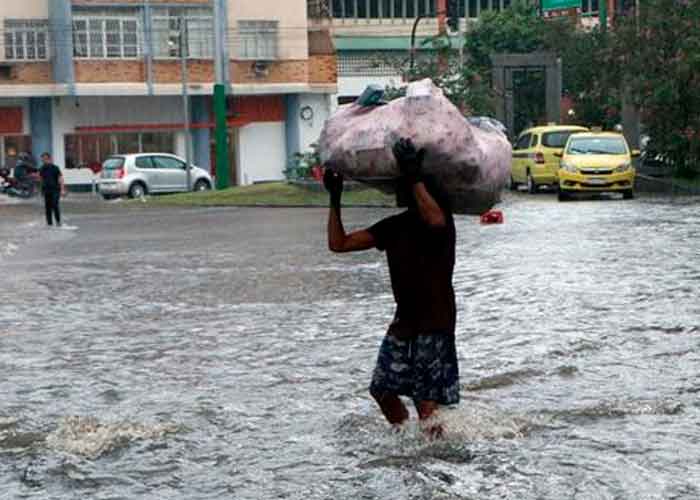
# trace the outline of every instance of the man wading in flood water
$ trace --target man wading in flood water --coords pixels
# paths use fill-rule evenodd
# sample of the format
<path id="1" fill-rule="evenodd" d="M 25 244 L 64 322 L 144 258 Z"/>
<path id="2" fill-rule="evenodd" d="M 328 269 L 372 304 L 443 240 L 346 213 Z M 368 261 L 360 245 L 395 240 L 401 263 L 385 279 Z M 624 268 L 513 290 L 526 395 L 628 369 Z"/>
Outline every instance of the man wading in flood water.
<path id="1" fill-rule="evenodd" d="M 417 152 L 410 139 L 401 139 L 394 147 L 394 153 L 402 175 L 398 182 L 397 201 L 408 208 L 405 212 L 385 219 L 367 229 L 346 234 L 341 219 L 342 174 L 327 167 L 323 182 L 330 195 L 328 230 L 329 249 L 335 252 L 351 252 L 375 248 L 386 251 L 394 297 L 397 305 L 395 316 L 381 345 L 370 388 L 370 392 L 388 421 L 398 427 L 410 417 L 399 395 L 411 397 L 422 422 L 434 416 L 439 406 L 456 404 L 459 400 L 459 378 L 455 344 L 456 306 L 452 281 L 455 258 L 455 228 L 452 214 L 443 197 L 422 174 L 423 149 Z M 430 422 L 426 430 L 433 437 L 440 437 L 444 431 L 438 422 Z"/>
<path id="2" fill-rule="evenodd" d="M 62 174 L 60 168 L 52 163 L 51 155 L 46 151 L 41 156 L 43 164 L 39 171 L 41 179 L 42 192 L 44 196 L 46 221 L 48 226 L 52 226 L 54 218 L 57 226 L 61 227 L 61 218 L 59 204 L 61 196 L 65 196 L 66 191 Z"/>

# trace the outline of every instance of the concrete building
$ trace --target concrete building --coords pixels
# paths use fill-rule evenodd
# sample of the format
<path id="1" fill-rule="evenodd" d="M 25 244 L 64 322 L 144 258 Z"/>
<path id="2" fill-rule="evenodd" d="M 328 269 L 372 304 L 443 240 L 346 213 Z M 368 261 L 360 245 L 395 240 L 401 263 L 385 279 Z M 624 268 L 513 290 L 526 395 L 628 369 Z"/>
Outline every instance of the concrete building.
<path id="1" fill-rule="evenodd" d="M 229 84 L 230 166 L 235 184 L 281 179 L 289 155 L 306 149 L 316 139 L 331 108 L 331 96 L 337 92 L 336 54 L 327 31 L 309 28 L 305 0 L 67 0 L 25 0 L 0 3 L 0 21 L 4 31 L 0 41 L 0 162 L 5 163 L 20 152 L 29 151 L 36 157 L 43 151 L 52 151 L 57 164 L 64 167 L 68 184 L 90 184 L 93 175 L 89 167 L 98 164 L 111 154 L 154 151 L 171 152 L 185 156 L 186 146 L 185 118 L 182 94 L 181 44 L 186 60 L 194 164 L 213 170 L 213 129 L 212 95 L 214 83 Z M 217 45 L 217 32 L 222 43 Z"/>
<path id="2" fill-rule="evenodd" d="M 330 29 L 337 50 L 338 62 L 338 103 L 353 101 L 369 83 L 394 86 L 403 81 L 402 68 L 406 67 L 410 46 L 411 31 L 417 16 L 423 17 L 418 26 L 416 46 L 421 50 L 426 50 L 421 42 L 437 33 L 437 0 L 308 0 L 309 16 L 314 27 Z M 500 11 L 511 6 L 513 0 L 458 0 L 457 5 L 460 18 L 459 32 L 450 34 L 455 38 L 464 35 L 481 14 L 487 11 Z M 591 27 L 598 23 L 599 2 L 604 0 L 581 0 L 580 20 L 582 27 Z M 615 11 L 620 9 L 624 0 L 607 0 L 609 23 L 614 19 Z M 459 46 L 459 40 L 453 39 L 455 48 Z"/>

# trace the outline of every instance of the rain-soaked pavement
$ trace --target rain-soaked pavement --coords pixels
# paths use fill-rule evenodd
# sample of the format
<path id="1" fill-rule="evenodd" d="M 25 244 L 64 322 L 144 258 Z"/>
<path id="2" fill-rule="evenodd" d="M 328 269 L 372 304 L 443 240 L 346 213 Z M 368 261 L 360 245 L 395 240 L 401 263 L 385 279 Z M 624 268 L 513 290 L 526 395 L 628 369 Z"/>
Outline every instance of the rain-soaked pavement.
<path id="1" fill-rule="evenodd" d="M 458 345 L 463 385 L 461 406 L 445 413 L 449 436 L 442 442 L 427 443 L 414 428 L 392 435 L 368 397 L 366 389 L 378 346 L 393 307 L 382 253 L 334 256 L 325 250 L 324 210 L 225 209 L 144 211 L 101 206 L 94 214 L 88 206 L 68 207 L 68 230 L 46 230 L 38 206 L 0 205 L 0 498 L 181 499 L 697 499 L 700 495 L 700 209 L 697 202 L 644 198 L 632 201 L 587 201 L 559 204 L 549 195 L 520 195 L 505 200 L 506 225 L 482 227 L 472 218 L 458 218 L 459 248 L 455 281 L 459 307 Z M 358 209 L 346 211 L 348 225 L 363 226 L 390 212 Z"/>

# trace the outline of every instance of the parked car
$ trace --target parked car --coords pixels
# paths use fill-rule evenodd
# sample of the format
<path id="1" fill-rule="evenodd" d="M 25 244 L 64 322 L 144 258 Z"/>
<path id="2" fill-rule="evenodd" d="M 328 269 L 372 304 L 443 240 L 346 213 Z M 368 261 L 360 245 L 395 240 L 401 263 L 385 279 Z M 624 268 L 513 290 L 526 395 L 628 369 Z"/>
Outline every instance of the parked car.
<path id="1" fill-rule="evenodd" d="M 667 154 L 657 152 L 649 149 L 645 149 L 641 153 L 638 164 L 638 170 L 640 174 L 642 174 L 654 177 L 665 177 L 672 176 L 675 169 L 674 167 L 674 163 Z"/>
<path id="2" fill-rule="evenodd" d="M 187 166 L 184 160 L 175 155 L 163 153 L 116 155 L 108 158 L 103 162 L 101 174 L 98 184 L 100 192 L 104 198 L 110 198 L 127 195 L 133 199 L 151 193 L 170 193 L 187 191 Z M 213 185 L 212 179 L 208 172 L 201 168 L 191 165 L 190 172 L 192 191 L 203 191 L 211 189 Z"/>
<path id="3" fill-rule="evenodd" d="M 558 183 L 558 175 L 560 158 L 556 156 L 562 152 L 567 141 L 572 134 L 589 131 L 586 127 L 576 126 L 549 125 L 531 128 L 524 131 L 519 135 L 513 148 L 513 156 L 511 180 L 511 189 L 515 190 L 521 185 L 526 185 L 530 193 L 535 194 L 541 186 L 546 185 L 556 187 Z"/>
<path id="4" fill-rule="evenodd" d="M 559 201 L 568 200 L 574 192 L 598 193 L 605 192 L 621 192 L 626 200 L 634 197 L 634 183 L 636 173 L 632 163 L 633 157 L 639 156 L 639 151 L 630 149 L 628 144 L 622 134 L 609 132 L 573 134 L 568 140 L 565 148 L 561 156 L 561 168 L 558 173 L 559 183 Z"/>
<path id="5" fill-rule="evenodd" d="M 496 119 L 491 117 L 485 116 L 471 116 L 466 118 L 470 124 L 488 131 L 496 130 L 502 133 L 508 137 L 508 131 L 505 125 Z"/>

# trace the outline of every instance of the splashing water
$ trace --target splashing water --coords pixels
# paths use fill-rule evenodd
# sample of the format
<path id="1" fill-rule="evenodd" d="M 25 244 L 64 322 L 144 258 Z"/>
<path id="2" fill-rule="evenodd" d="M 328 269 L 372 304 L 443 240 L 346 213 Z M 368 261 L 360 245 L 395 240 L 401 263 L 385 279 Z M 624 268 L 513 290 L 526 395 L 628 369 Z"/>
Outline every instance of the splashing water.
<path id="1" fill-rule="evenodd" d="M 331 498 L 372 500 L 499 499 L 527 500 L 596 499 L 694 500 L 700 497 L 698 422 L 700 306 L 698 302 L 700 215 L 696 205 L 650 200 L 584 202 L 562 205 L 545 196 L 514 196 L 504 203 L 508 224 L 486 230 L 472 219 L 459 217 L 455 287 L 459 312 L 457 343 L 462 385 L 460 406 L 440 413 L 446 438 L 430 441 L 414 421 L 394 434 L 368 396 L 367 386 L 393 304 L 384 255 L 374 252 L 339 257 L 326 252 L 325 210 L 145 210 L 107 204 L 65 210 L 79 231 L 45 230 L 38 206 L 4 208 L 0 223 L 0 252 L 7 241 L 19 247 L 13 257 L 1 260 L 0 318 L 0 498 L 115 498 L 327 500 Z M 360 228 L 392 212 L 344 210 L 347 227 Z"/>
<path id="2" fill-rule="evenodd" d="M 70 453 L 94 459 L 125 447 L 130 443 L 138 440 L 153 439 L 159 439 L 169 434 L 177 433 L 180 429 L 176 424 L 158 424 L 149 426 L 135 423 L 102 423 L 91 417 L 70 416 L 63 419 L 56 430 L 50 433 L 46 438 L 46 445 L 53 450 Z"/>

